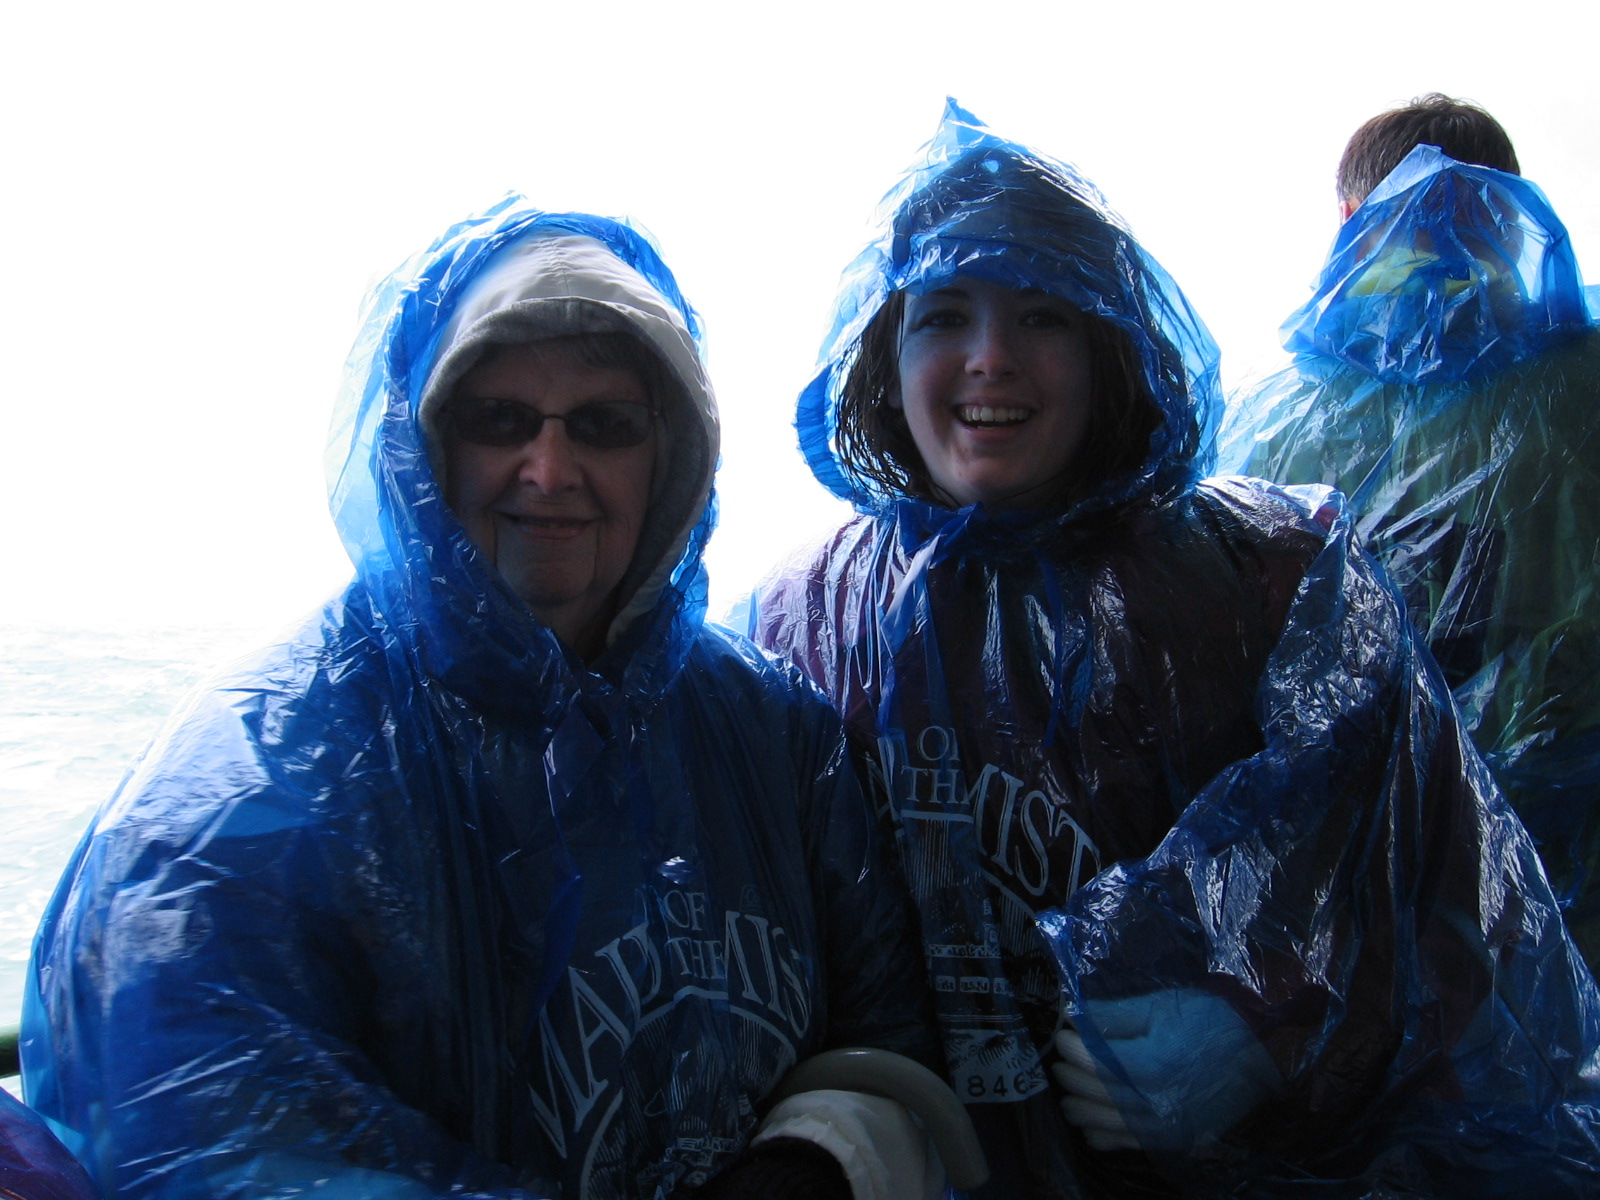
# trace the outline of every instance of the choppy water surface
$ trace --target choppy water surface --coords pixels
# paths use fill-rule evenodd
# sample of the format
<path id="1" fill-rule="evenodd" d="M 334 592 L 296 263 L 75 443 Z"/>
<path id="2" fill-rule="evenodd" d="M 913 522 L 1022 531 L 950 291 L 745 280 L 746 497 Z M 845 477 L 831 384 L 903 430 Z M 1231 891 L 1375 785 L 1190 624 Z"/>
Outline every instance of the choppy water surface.
<path id="1" fill-rule="evenodd" d="M 14 1024 L 19 1013 L 24 973 L 35 927 L 61 871 L 96 809 L 107 799 L 183 693 L 199 679 L 265 641 L 270 631 L 232 627 L 138 630 L 68 630 L 0 625 L 0 882 L 0 1025 Z"/>

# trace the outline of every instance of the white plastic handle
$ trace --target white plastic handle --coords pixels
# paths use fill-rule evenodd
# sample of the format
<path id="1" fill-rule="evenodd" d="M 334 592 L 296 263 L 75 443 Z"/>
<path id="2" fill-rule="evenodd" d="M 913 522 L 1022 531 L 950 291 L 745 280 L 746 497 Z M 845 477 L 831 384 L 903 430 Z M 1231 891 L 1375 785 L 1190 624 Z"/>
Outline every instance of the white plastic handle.
<path id="1" fill-rule="evenodd" d="M 770 1098 L 772 1104 L 801 1092 L 820 1090 L 851 1090 L 894 1100 L 915 1114 L 929 1132 L 953 1187 L 964 1192 L 981 1186 L 989 1179 L 989 1169 L 968 1112 L 944 1080 L 914 1060 L 887 1050 L 868 1048 L 843 1048 L 824 1052 L 797 1065 L 785 1078 Z"/>

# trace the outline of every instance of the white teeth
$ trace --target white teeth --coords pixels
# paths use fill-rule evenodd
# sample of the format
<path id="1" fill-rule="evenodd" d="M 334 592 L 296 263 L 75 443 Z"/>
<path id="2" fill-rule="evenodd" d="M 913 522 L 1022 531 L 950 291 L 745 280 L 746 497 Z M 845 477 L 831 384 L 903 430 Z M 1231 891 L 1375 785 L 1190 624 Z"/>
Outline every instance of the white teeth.
<path id="1" fill-rule="evenodd" d="M 1020 423 L 1027 420 L 1031 414 L 1028 409 L 1009 407 L 997 407 L 985 405 L 963 405 L 956 409 L 957 418 L 965 423 L 980 425 L 1006 425 Z"/>

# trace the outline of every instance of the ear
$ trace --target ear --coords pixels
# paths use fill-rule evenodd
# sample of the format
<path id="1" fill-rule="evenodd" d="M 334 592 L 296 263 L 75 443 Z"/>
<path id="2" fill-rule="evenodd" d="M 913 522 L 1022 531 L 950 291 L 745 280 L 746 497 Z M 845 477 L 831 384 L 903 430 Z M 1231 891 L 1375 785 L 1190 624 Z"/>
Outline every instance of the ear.
<path id="1" fill-rule="evenodd" d="M 1339 204 L 1340 218 L 1341 224 L 1349 219 L 1361 204 L 1360 200 L 1353 200 L 1347 197 L 1341 197 Z"/>

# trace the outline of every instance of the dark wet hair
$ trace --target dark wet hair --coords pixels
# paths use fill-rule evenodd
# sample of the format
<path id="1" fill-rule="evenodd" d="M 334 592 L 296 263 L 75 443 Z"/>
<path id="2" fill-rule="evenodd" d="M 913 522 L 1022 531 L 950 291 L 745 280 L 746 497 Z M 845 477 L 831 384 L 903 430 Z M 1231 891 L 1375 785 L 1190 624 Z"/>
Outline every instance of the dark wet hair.
<path id="1" fill-rule="evenodd" d="M 1509 136 L 1492 116 L 1475 104 L 1432 92 L 1370 119 L 1359 128 L 1347 143 L 1338 167 L 1337 184 L 1341 200 L 1360 203 L 1419 144 L 1435 145 L 1457 161 L 1520 174 L 1519 164 Z"/>
<path id="2" fill-rule="evenodd" d="M 841 464 L 859 480 L 885 492 L 943 504 L 912 437 L 903 410 L 897 403 L 900 330 L 906 293 L 896 291 L 869 324 L 850 354 L 837 412 L 836 453 Z M 1085 325 L 1089 349 L 1093 406 L 1083 442 L 1074 455 L 1056 501 L 1062 509 L 1107 481 L 1138 468 L 1148 455 L 1151 436 L 1161 423 L 1161 414 L 1144 383 L 1139 360 L 1125 336 L 1107 320 L 1086 314 Z"/>

